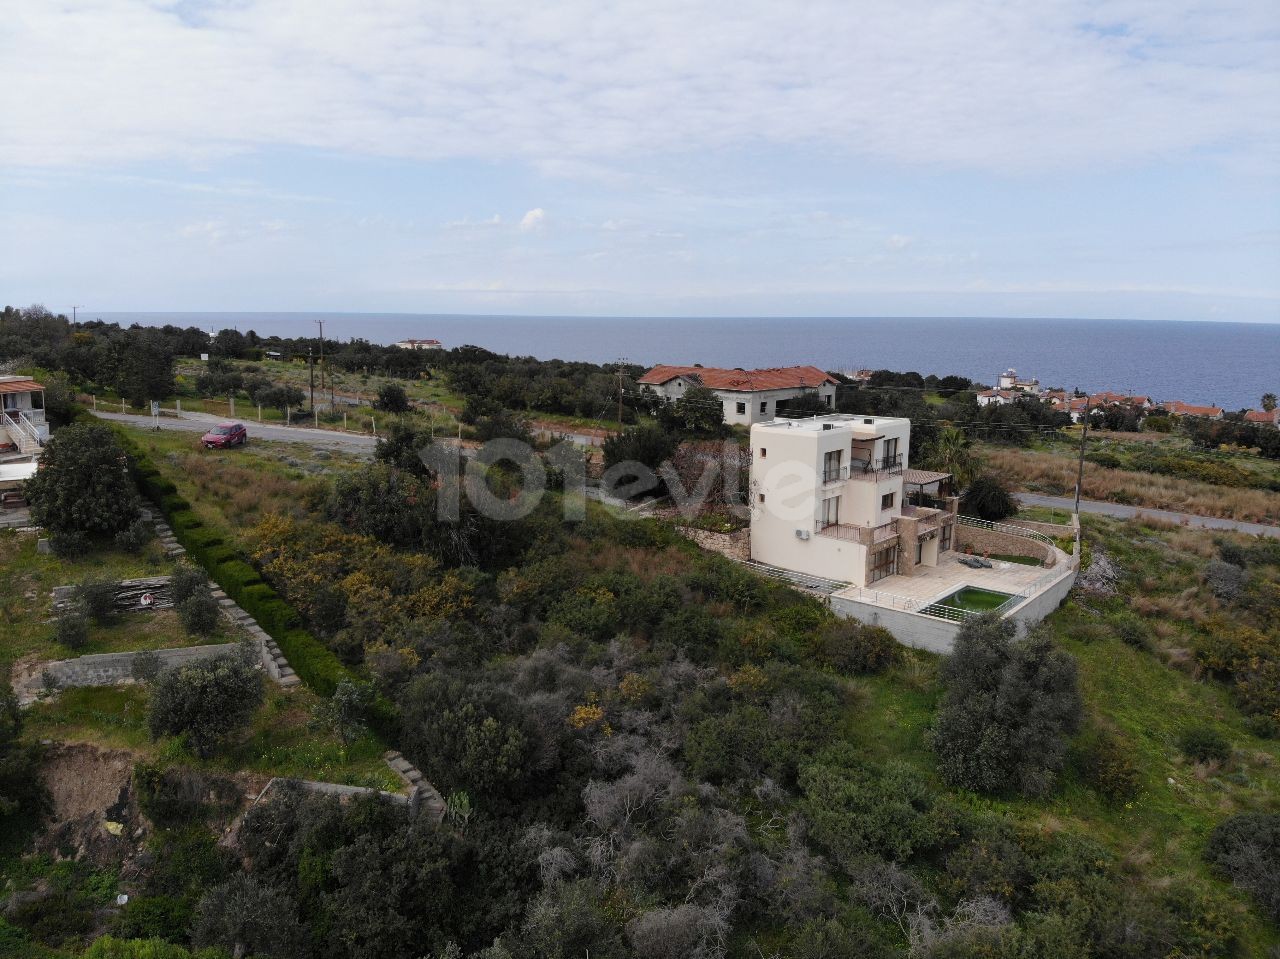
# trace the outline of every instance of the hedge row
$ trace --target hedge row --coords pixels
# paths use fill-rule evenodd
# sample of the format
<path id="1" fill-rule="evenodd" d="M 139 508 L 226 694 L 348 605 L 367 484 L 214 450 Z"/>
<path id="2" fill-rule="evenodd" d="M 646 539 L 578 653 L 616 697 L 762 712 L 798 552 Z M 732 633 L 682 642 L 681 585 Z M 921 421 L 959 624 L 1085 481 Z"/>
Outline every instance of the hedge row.
<path id="1" fill-rule="evenodd" d="M 205 527 L 186 499 L 179 495 L 173 483 L 162 476 L 149 457 L 126 433 L 116 430 L 129 455 L 132 473 L 141 491 L 162 510 L 178 541 L 224 591 L 271 635 L 301 680 L 320 695 L 331 695 L 339 681 L 354 678 L 332 652 L 303 627 L 298 615 L 233 547 L 227 545 L 219 531 Z"/>

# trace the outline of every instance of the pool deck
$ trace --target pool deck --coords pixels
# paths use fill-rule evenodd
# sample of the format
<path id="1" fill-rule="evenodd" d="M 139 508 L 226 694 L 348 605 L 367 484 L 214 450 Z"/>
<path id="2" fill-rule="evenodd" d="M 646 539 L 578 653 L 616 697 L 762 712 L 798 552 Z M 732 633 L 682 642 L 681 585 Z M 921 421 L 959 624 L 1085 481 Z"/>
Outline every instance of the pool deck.
<path id="1" fill-rule="evenodd" d="M 1049 568 L 993 560 L 993 569 L 972 569 L 958 561 L 959 554 L 949 550 L 935 567 L 917 566 L 912 575 L 892 575 L 866 587 L 851 586 L 832 594 L 840 598 L 898 609 L 910 609 L 932 604 L 965 586 L 1011 594 L 1028 594 L 1067 569 L 1062 564 L 1066 554 L 1059 556 L 1059 565 Z"/>

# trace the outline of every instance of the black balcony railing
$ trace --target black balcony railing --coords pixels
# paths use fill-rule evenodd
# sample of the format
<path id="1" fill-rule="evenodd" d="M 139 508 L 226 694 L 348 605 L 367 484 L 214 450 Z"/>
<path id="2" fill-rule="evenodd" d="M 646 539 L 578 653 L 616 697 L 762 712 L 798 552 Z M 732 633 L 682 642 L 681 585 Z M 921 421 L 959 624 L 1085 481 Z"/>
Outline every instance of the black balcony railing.
<path id="1" fill-rule="evenodd" d="M 868 460 L 854 462 L 850 468 L 852 475 L 859 475 L 870 476 L 882 474 L 898 474 L 902 472 L 902 453 Z"/>

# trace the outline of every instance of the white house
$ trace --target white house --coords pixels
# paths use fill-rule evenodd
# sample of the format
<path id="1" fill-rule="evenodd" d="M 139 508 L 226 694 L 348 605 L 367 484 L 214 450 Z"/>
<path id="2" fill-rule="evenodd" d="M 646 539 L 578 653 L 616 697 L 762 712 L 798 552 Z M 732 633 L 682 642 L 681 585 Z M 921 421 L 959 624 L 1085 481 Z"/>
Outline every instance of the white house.
<path id="1" fill-rule="evenodd" d="M 649 371 L 637 381 L 669 400 L 677 400 L 691 387 L 702 386 L 713 391 L 723 404 L 725 423 L 749 425 L 771 420 L 785 411 L 790 402 L 807 393 L 816 393 L 827 408 L 834 409 L 837 378 L 813 366 L 801 366 L 748 370 L 693 366 L 658 365 Z"/>
<path id="2" fill-rule="evenodd" d="M 0 420 L 4 432 L 0 440 L 23 454 L 34 455 L 49 437 L 49 428 L 45 418 L 44 403 L 44 387 L 30 378 L 3 374 L 0 378 L 0 402 L 2 409 Z"/>
<path id="3" fill-rule="evenodd" d="M 441 341 L 437 339 L 406 339 L 393 344 L 398 348 L 414 350 L 438 350 L 443 348 Z"/>
<path id="4" fill-rule="evenodd" d="M 750 557 L 764 572 L 822 593 L 835 613 L 889 629 L 901 643 L 942 653 L 950 652 L 962 623 L 986 610 L 1030 626 L 1062 603 L 1075 579 L 1077 562 L 1044 533 L 1010 523 L 994 523 L 959 515 L 950 474 L 910 468 L 910 423 L 908 419 L 836 414 L 755 424 L 751 430 Z M 1061 535 L 1073 535 L 1074 527 L 1061 527 Z"/>
<path id="5" fill-rule="evenodd" d="M 996 386 L 997 390 L 1010 390 L 1020 392 L 1037 394 L 1040 390 L 1040 385 L 1038 379 L 1034 378 L 1027 380 L 1020 379 L 1015 369 L 1011 368 L 998 375 Z"/>
<path id="6" fill-rule="evenodd" d="M 751 558 L 766 565 L 862 587 L 894 574 L 907 574 L 917 565 L 933 566 L 953 544 L 954 499 L 944 508 L 904 503 L 904 485 L 920 491 L 931 485 L 939 494 L 949 493 L 950 475 L 909 470 L 910 423 L 908 419 L 837 414 L 804 419 L 782 419 L 754 425 L 751 431 Z"/>

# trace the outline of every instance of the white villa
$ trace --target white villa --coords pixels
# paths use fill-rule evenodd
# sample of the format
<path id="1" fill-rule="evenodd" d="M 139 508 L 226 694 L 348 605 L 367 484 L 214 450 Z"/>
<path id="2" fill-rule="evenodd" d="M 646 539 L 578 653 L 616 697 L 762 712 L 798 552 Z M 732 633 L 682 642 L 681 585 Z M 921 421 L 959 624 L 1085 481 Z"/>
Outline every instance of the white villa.
<path id="1" fill-rule="evenodd" d="M 40 449 L 49 436 L 49 428 L 45 418 L 44 403 L 44 387 L 30 378 L 10 375 L 0 375 L 0 403 L 2 407 L 0 422 L 4 431 L 0 438 L 0 446 L 13 447 L 10 451 L 26 456 L 37 457 Z"/>
<path id="2" fill-rule="evenodd" d="M 640 386 L 650 388 L 668 400 L 678 400 L 691 387 L 702 386 L 713 391 L 723 404 L 725 423 L 749 425 L 772 420 L 784 412 L 790 402 L 807 393 L 816 393 L 828 409 L 834 409 L 837 378 L 814 366 L 801 366 L 747 370 L 694 366 L 659 365 L 651 369 L 637 381 Z"/>
<path id="3" fill-rule="evenodd" d="M 910 421 L 903 418 L 834 414 L 757 423 L 751 429 L 750 558 L 767 572 L 823 592 L 836 613 L 889 628 L 902 643 L 946 653 L 961 623 L 978 609 L 993 609 L 1024 622 L 1036 622 L 1057 606 L 1075 580 L 1076 562 L 1047 535 L 1025 526 L 992 523 L 959 515 L 950 474 L 910 468 Z M 980 560 L 983 554 L 1017 560 Z M 1072 533 L 1065 526 L 1054 535 Z"/>

